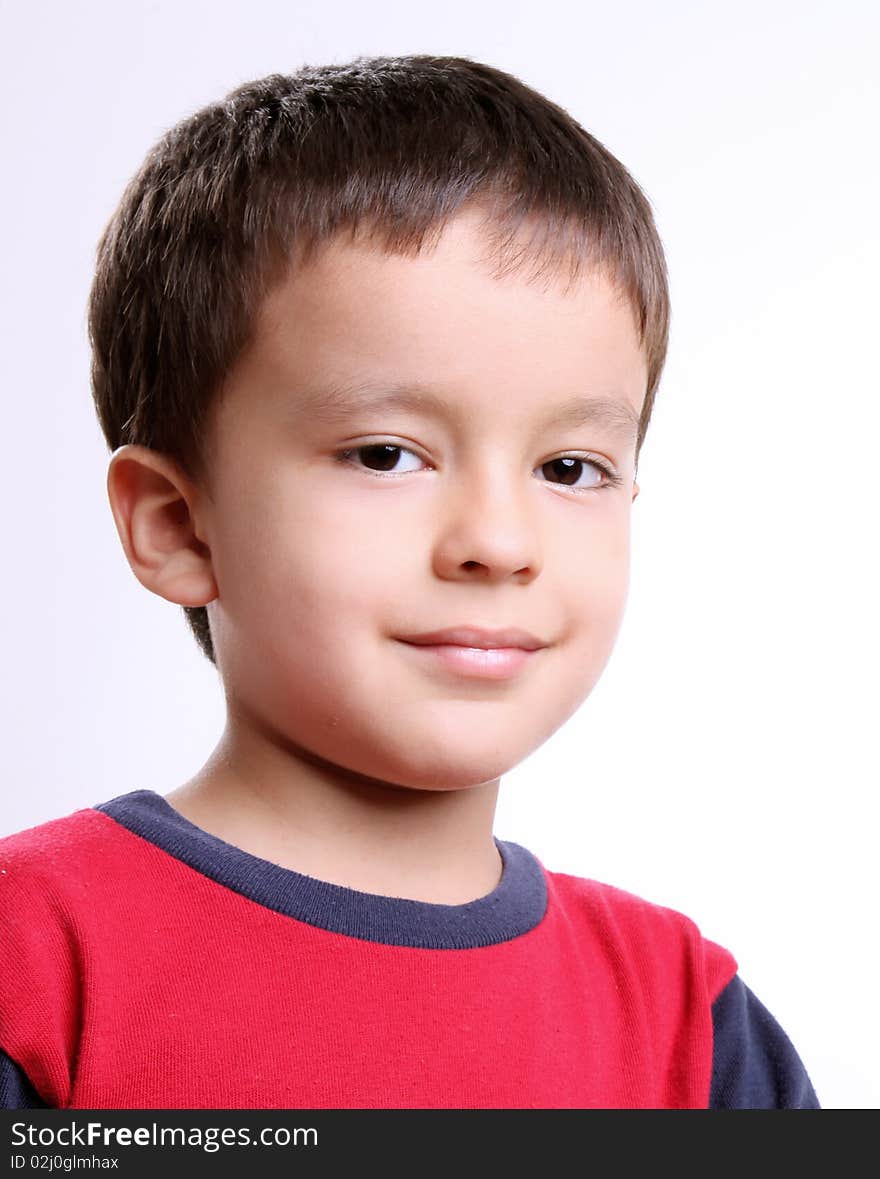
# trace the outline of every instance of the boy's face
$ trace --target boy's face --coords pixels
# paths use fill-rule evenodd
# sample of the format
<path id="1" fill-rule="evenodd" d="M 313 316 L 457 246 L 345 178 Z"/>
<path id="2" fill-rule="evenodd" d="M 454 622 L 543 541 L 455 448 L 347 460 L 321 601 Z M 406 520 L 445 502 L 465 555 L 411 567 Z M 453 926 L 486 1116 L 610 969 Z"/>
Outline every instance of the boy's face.
<path id="1" fill-rule="evenodd" d="M 366 245 L 335 244 L 270 294 L 259 316 L 253 344 L 231 372 L 211 426 L 211 498 L 198 496 L 195 530 L 208 547 L 218 595 L 207 609 L 231 715 L 277 744 L 389 783 L 425 789 L 459 788 L 495 780 L 542 744 L 588 696 L 609 658 L 622 619 L 627 590 L 636 426 L 646 387 L 646 369 L 629 305 L 595 274 L 565 292 L 517 277 L 493 279 L 479 259 L 486 246 L 475 215 L 462 214 L 449 226 L 435 252 L 413 259 L 376 253 Z M 403 637 L 459 626 L 524 629 L 546 644 L 493 677 L 479 671 L 479 655 L 408 644 Z M 431 390 L 441 404 L 435 409 L 402 404 L 372 407 L 355 386 L 375 392 Z M 578 424 L 552 421 L 569 401 L 580 398 L 605 398 L 618 411 Z M 587 456 L 605 463 L 621 481 L 615 486 Z"/>

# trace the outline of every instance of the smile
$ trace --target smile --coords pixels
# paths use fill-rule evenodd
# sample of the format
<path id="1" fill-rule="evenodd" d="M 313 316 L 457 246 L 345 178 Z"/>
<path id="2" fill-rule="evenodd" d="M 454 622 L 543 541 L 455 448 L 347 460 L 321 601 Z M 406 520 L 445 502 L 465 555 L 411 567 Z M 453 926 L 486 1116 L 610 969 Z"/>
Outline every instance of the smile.
<path id="1" fill-rule="evenodd" d="M 516 674 L 529 662 L 535 659 L 539 652 L 518 647 L 506 647 L 485 649 L 452 644 L 421 644 L 403 643 L 424 660 L 428 660 L 461 676 L 484 679 L 506 679 Z"/>

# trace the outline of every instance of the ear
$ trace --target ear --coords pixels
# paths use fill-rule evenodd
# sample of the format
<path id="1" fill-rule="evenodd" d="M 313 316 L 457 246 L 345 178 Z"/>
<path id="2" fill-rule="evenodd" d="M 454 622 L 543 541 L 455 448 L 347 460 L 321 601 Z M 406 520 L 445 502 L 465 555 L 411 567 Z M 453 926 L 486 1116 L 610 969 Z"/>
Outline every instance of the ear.
<path id="1" fill-rule="evenodd" d="M 107 491 L 118 534 L 133 573 L 146 588 L 169 601 L 185 606 L 204 606 L 218 596 L 209 547 L 197 536 L 193 515 L 197 491 L 172 460 L 154 450 L 138 445 L 123 445 L 112 454 L 107 478 Z"/>
<path id="2" fill-rule="evenodd" d="M 634 481 L 633 485 L 634 491 L 633 489 L 632 501 L 634 502 L 639 494 L 639 485 Z"/>

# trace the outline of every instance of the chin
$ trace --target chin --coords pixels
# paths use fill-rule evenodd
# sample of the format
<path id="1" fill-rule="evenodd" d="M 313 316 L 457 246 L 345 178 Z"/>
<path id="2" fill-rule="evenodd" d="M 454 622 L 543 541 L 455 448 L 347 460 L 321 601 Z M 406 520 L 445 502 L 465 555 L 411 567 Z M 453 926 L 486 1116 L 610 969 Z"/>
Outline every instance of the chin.
<path id="1" fill-rule="evenodd" d="M 491 757 L 477 758 L 455 758 L 436 759 L 429 765 L 388 767 L 388 773 L 381 777 L 386 783 L 409 789 L 441 792 L 473 788 L 496 782 L 516 764 L 513 760 L 508 761 L 500 759 L 496 751 Z"/>

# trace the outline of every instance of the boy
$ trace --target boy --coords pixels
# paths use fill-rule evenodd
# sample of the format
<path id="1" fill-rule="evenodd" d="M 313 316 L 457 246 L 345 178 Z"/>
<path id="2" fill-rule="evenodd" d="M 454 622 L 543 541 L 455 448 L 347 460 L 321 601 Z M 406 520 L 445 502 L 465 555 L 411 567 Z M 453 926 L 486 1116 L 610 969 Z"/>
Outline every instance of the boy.
<path id="1" fill-rule="evenodd" d="M 142 788 L 0 841 L 4 947 L 0 993 L 0 1074 L 6 1107 L 236 1108 L 817 1107 L 813 1086 L 784 1032 L 739 980 L 734 959 L 681 916 L 605 885 L 546 870 L 527 849 L 492 836 L 499 780 L 570 717 L 602 674 L 623 616 L 636 467 L 665 357 L 669 304 L 663 255 L 648 203 L 623 166 L 567 114 L 511 76 L 464 58 L 367 59 L 255 81 L 174 127 L 150 153 L 102 238 L 90 308 L 94 400 L 112 454 L 107 494 L 132 572 L 149 590 L 182 606 L 198 641 L 223 678 L 227 728 L 201 772 L 166 798 Z"/>

